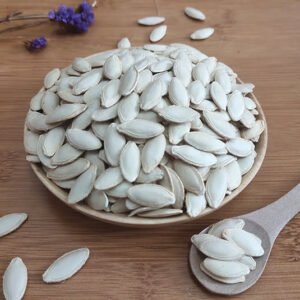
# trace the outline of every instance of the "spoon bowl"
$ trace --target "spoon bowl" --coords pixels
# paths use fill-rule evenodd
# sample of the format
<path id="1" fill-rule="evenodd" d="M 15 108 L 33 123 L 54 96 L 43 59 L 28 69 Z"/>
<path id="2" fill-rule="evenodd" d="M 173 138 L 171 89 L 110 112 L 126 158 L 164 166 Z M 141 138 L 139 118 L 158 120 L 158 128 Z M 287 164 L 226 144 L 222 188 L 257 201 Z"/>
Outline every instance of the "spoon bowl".
<path id="1" fill-rule="evenodd" d="M 264 255 L 255 259 L 256 263 L 256 269 L 250 272 L 246 277 L 245 282 L 238 283 L 229 285 L 214 280 L 200 270 L 200 265 L 206 257 L 193 245 L 191 246 L 189 256 L 190 267 L 194 275 L 201 284 L 208 290 L 214 293 L 225 295 L 234 295 L 239 294 L 243 292 L 255 284 L 262 274 L 264 270 L 268 260 L 272 247 L 269 235 L 263 227 L 256 223 L 252 221 L 244 219 L 245 223 L 244 229 L 249 232 L 253 233 L 259 237 L 262 241 L 262 246 L 265 251 Z M 205 229 L 200 233 L 207 233 L 210 227 Z"/>
<path id="2" fill-rule="evenodd" d="M 191 271 L 199 282 L 209 291 L 217 294 L 226 295 L 235 295 L 243 292 L 255 284 L 261 276 L 265 268 L 276 238 L 280 232 L 284 227 L 300 210 L 300 183 L 295 188 L 275 202 L 263 208 L 248 214 L 237 217 L 239 219 L 243 219 L 245 223 L 244 229 L 256 235 L 261 239 L 263 248 L 265 252 L 263 256 L 255 258 L 256 264 L 256 269 L 252 271 L 246 276 L 246 280 L 244 282 L 232 284 L 226 284 L 214 280 L 201 271 L 200 265 L 206 257 L 193 245 L 191 246 L 189 254 L 189 260 Z M 206 227 L 201 233 L 207 233 L 210 227 Z"/>

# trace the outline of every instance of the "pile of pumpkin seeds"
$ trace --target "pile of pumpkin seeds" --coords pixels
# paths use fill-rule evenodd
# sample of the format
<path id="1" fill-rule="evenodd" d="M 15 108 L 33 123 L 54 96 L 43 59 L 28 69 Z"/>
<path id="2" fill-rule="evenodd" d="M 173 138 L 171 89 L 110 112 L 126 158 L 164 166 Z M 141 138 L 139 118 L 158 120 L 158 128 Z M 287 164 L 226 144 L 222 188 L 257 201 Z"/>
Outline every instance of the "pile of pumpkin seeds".
<path id="1" fill-rule="evenodd" d="M 252 168 L 256 156 L 255 147 L 265 126 L 264 122 L 256 109 L 256 104 L 248 94 L 253 91 L 254 84 L 237 82 L 237 74 L 228 66 L 190 46 L 183 44 L 148 44 L 134 49 L 127 38 L 119 42 L 120 48 L 96 54 L 86 58 L 75 58 L 72 65 L 62 70 L 55 68 L 44 77 L 44 86 L 31 100 L 30 109 L 27 115 L 24 141 L 28 161 L 42 165 L 48 178 L 68 193 L 69 204 L 84 203 L 96 210 L 150 218 L 179 215 L 185 212 L 191 217 L 198 217 L 207 207 L 216 208 L 221 205 L 225 197 L 241 185 L 242 177 Z"/>
<path id="2" fill-rule="evenodd" d="M 192 236 L 191 240 L 195 247 L 203 254 L 207 256 L 200 265 L 200 269 L 208 276 L 217 281 L 228 284 L 232 284 L 246 281 L 246 275 L 256 268 L 256 260 L 252 257 L 259 257 L 264 255 L 264 250 L 261 244 L 262 243 L 261 239 L 252 233 L 243 230 L 245 223 L 243 219 L 225 219 L 211 226 L 207 233 L 200 233 Z"/>

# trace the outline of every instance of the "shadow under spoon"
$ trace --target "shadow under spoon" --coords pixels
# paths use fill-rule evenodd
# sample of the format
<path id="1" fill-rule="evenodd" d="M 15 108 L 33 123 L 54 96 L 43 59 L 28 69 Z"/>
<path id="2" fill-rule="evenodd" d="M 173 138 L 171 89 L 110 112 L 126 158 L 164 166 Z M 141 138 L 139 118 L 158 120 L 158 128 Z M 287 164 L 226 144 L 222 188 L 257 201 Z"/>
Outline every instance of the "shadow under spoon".
<path id="1" fill-rule="evenodd" d="M 262 241 L 262 246 L 265 251 L 264 255 L 255 259 L 257 264 L 255 270 L 251 271 L 249 275 L 246 276 L 245 282 L 232 284 L 225 284 L 214 280 L 201 271 L 200 264 L 206 257 L 200 253 L 194 245 L 191 246 L 189 257 L 189 261 L 192 272 L 196 278 L 205 288 L 214 293 L 225 295 L 235 295 L 243 292 L 255 284 L 262 274 L 264 270 L 276 238 L 285 226 L 296 214 L 300 212 L 300 184 L 299 184 L 278 200 L 265 207 L 244 215 L 234 217 L 245 220 L 245 225 L 244 229 L 258 236 Z M 206 234 L 209 228 L 209 226 L 201 232 Z"/>

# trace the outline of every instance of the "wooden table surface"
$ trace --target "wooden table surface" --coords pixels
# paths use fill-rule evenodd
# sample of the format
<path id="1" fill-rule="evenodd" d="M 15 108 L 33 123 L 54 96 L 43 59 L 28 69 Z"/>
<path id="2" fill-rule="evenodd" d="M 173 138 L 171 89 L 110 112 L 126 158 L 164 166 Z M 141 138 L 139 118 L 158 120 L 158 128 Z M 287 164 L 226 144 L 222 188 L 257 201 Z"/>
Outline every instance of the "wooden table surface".
<path id="1" fill-rule="evenodd" d="M 25 211 L 29 214 L 29 220 L 19 231 L 0 239 L 0 274 L 2 274 L 11 259 L 16 256 L 22 257 L 29 269 L 29 283 L 25 299 L 171 299 L 223 299 L 205 291 L 193 278 L 187 263 L 190 236 L 211 223 L 224 218 L 242 214 L 264 206 L 277 199 L 299 182 L 300 176 L 300 83 L 300 2 L 296 0 L 238 0 L 181 1 L 167 0 L 130 0 L 124 1 L 102 0 L 96 10 L 96 21 L 88 33 L 83 35 L 62 35 L 56 33 L 56 26 L 48 23 L 24 30 L 0 34 L 0 197 L 1 201 L 0 214 Z M 216 213 L 193 223 L 157 229 L 141 230 L 122 228 L 98 222 L 81 215 L 68 208 L 48 192 L 36 178 L 25 159 L 22 140 L 24 119 L 32 96 L 41 86 L 43 77 L 48 70 L 55 67 L 64 67 L 76 56 L 83 56 L 115 47 L 117 40 L 127 35 L 135 46 L 146 42 L 151 28 L 136 26 L 136 18 L 158 14 L 167 17 L 168 33 L 164 43 L 181 42 L 190 44 L 211 56 L 215 56 L 233 68 L 243 80 L 255 83 L 255 92 L 263 107 L 267 118 L 269 130 L 269 146 L 263 166 L 254 181 L 236 199 Z M 300 216 L 296 216 L 286 227 L 279 236 L 263 276 L 255 286 L 235 299 L 300 299 Z M 47 285 L 42 282 L 41 275 L 47 266 L 59 255 L 72 249 L 86 246 L 90 248 L 91 256 L 86 266 L 72 279 L 62 284 Z M 28 1 L 24 0 L 14 1 L 0 0 L 0 14 L 22 9 L 25 13 L 45 12 L 59 4 L 61 0 Z M 44 34 L 49 40 L 49 46 L 44 51 L 35 54 L 29 53 L 22 46 L 23 41 Z M 192 42 L 188 37 L 192 31 L 203 26 L 214 26 L 216 33 L 209 40 Z M 207 14 L 207 22 L 198 23 L 185 17 L 182 10 L 187 5 L 199 7 Z M 69 1 L 63 2 L 74 6 L 76 1 Z M 15 21 L 8 26 L 20 24 Z M 0 29 L 8 27 L 0 24 Z"/>

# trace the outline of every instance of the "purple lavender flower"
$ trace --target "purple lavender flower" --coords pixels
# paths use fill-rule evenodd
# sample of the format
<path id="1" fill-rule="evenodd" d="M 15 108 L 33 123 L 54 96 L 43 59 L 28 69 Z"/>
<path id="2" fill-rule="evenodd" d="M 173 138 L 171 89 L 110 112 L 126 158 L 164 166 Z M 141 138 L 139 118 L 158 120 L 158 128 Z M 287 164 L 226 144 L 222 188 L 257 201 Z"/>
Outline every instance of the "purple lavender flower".
<path id="1" fill-rule="evenodd" d="M 93 8 L 90 4 L 85 1 L 80 4 L 75 11 L 74 8 L 65 6 L 66 5 L 60 5 L 57 11 L 51 10 L 48 14 L 48 18 L 51 20 L 62 24 L 68 28 L 77 32 L 86 32 L 91 25 L 94 21 L 94 17 Z"/>
<path id="2" fill-rule="evenodd" d="M 32 40 L 24 42 L 26 48 L 31 51 L 32 51 L 36 50 L 41 49 L 47 46 L 47 41 L 45 37 L 38 37 Z"/>

